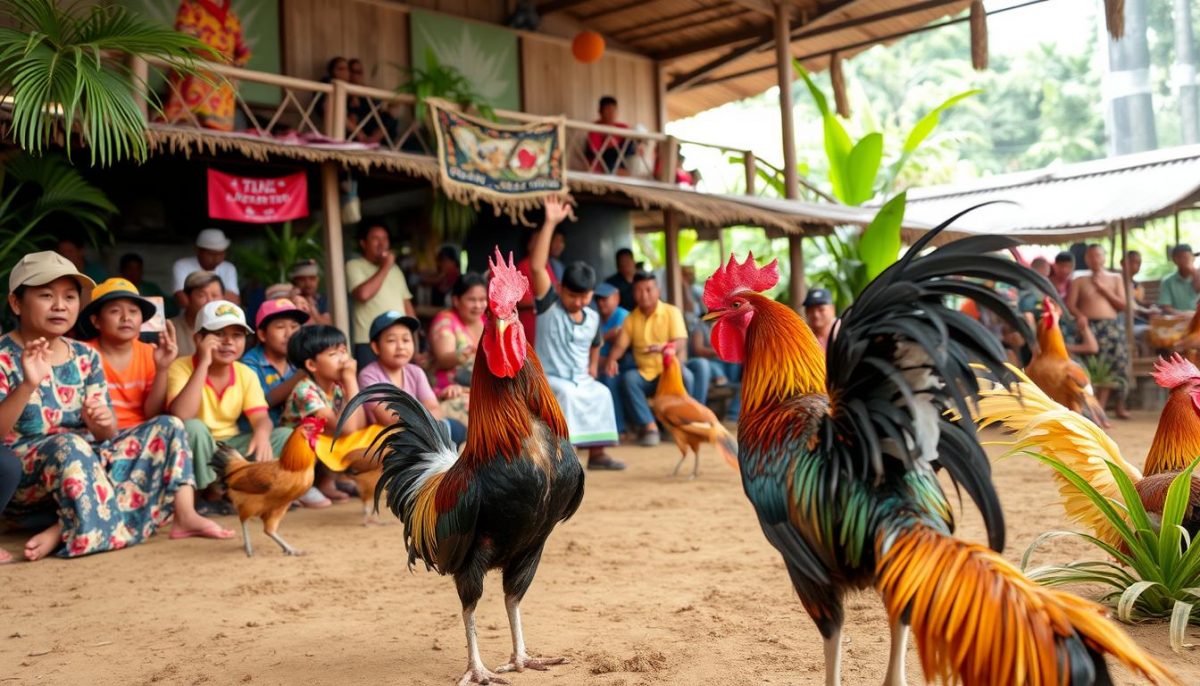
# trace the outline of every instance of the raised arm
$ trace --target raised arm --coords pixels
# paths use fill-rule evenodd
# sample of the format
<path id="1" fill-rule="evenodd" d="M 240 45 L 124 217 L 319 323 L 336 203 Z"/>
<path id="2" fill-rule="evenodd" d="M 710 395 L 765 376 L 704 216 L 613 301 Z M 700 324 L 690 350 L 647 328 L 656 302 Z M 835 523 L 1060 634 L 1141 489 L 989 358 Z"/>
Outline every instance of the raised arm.
<path id="1" fill-rule="evenodd" d="M 532 282 L 532 290 L 535 300 L 539 300 L 547 294 L 552 286 L 551 280 L 547 271 L 547 266 L 549 255 L 549 248 L 555 228 L 567 217 L 570 210 L 568 205 L 556 196 L 548 196 L 544 202 L 545 214 L 545 219 L 533 246 L 530 256 L 530 270 Z"/>

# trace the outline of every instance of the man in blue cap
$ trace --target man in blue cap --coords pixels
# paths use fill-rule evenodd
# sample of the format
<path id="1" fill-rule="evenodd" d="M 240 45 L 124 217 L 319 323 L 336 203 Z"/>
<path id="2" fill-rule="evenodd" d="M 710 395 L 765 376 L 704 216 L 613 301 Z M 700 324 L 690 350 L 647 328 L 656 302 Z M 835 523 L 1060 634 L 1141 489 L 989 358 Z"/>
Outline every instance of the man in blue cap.
<path id="1" fill-rule="evenodd" d="M 599 332 L 603 342 L 599 351 L 600 359 L 606 359 L 614 341 L 619 337 L 625 318 L 629 315 L 629 311 L 620 305 L 621 293 L 617 287 L 608 282 L 603 282 L 596 285 L 594 292 L 594 303 L 600 315 L 600 325 Z M 607 386 L 612 396 L 618 430 L 621 434 L 626 434 L 624 402 L 618 386 L 620 376 L 608 376 L 602 366 L 598 370 L 597 380 Z M 626 354 L 620 361 L 620 373 L 633 367 L 632 355 Z"/>
<path id="2" fill-rule="evenodd" d="M 832 293 L 827 289 L 819 288 L 809 290 L 803 303 L 805 319 L 823 348 L 827 348 L 836 317 L 836 311 L 833 304 Z"/>

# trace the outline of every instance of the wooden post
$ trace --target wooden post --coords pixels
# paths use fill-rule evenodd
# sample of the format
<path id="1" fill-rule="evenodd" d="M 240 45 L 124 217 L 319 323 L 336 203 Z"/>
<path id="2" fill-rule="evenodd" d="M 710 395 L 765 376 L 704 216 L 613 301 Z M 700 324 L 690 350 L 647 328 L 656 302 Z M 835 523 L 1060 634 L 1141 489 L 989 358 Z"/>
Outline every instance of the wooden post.
<path id="1" fill-rule="evenodd" d="M 1174 245 L 1179 245 L 1181 242 L 1181 232 L 1180 225 L 1179 208 L 1176 206 L 1174 213 Z"/>
<path id="2" fill-rule="evenodd" d="M 660 133 L 665 133 L 668 120 L 667 102 L 666 71 L 667 64 L 663 62 L 656 62 L 654 66 L 655 78 L 655 95 L 657 131 Z"/>
<path id="3" fill-rule="evenodd" d="M 1128 358 L 1132 360 L 1136 351 L 1136 341 L 1134 333 L 1134 299 L 1132 285 L 1130 277 L 1124 265 L 1122 269 L 1125 298 L 1124 323 L 1128 349 Z M 1123 219 L 1120 223 L 1121 252 L 1123 256 L 1127 254 L 1128 248 L 1126 223 Z M 1132 363 L 1127 366 L 1127 378 L 1131 385 L 1129 390 L 1133 390 L 1136 386 L 1136 380 L 1133 373 L 1133 367 Z"/>
<path id="4" fill-rule="evenodd" d="M 748 149 L 744 153 L 745 194 L 752 197 L 757 195 L 756 187 L 757 177 L 757 166 L 755 154 Z"/>
<path id="5" fill-rule="evenodd" d="M 679 242 L 679 218 L 673 210 L 664 210 L 664 223 L 667 288 L 667 301 L 671 304 L 683 308 L 682 281 L 682 274 L 678 248 Z"/>
<path id="6" fill-rule="evenodd" d="M 676 180 L 676 171 L 678 167 L 679 141 L 674 136 L 669 136 L 658 145 L 660 163 L 659 168 L 659 176 L 658 180 L 664 183 L 674 184 Z"/>
<path id="7" fill-rule="evenodd" d="M 149 81 L 149 69 L 148 64 L 144 58 L 136 56 L 131 58 L 130 67 L 134 81 L 136 99 L 137 105 L 143 121 L 149 121 L 149 110 L 148 101 L 146 95 L 150 88 Z"/>
<path id="8" fill-rule="evenodd" d="M 337 165 L 333 162 L 323 162 L 321 169 L 321 182 L 324 220 L 323 225 L 323 235 L 325 246 L 325 272 L 329 306 L 334 325 L 352 338 L 348 309 L 348 292 L 346 281 Z"/>
<path id="9" fill-rule="evenodd" d="M 332 81 L 333 91 L 331 98 L 331 113 L 329 120 L 327 135 L 335 140 L 342 141 L 346 140 L 346 128 L 348 95 L 345 88 L 346 83 L 336 79 Z"/>
<path id="10" fill-rule="evenodd" d="M 718 264 L 724 264 L 727 260 L 730 254 L 726 252 L 726 243 L 725 239 L 724 228 L 718 228 L 717 231 L 718 255 Z"/>
<path id="11" fill-rule="evenodd" d="M 798 198 L 798 174 L 795 143 L 794 108 L 790 46 L 789 3 L 777 0 L 775 7 L 775 43 L 781 119 L 784 176 L 786 196 L 789 200 Z M 793 309 L 800 311 L 805 292 L 805 280 L 802 236 L 798 235 L 788 235 L 789 249 L 790 276 L 789 291 Z"/>

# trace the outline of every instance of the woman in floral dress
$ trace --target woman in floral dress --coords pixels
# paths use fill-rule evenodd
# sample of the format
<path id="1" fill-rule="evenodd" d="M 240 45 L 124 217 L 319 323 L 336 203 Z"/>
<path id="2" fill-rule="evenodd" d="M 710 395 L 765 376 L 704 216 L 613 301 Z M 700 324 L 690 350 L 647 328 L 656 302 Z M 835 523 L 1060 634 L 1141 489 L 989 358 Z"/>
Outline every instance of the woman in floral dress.
<path id="1" fill-rule="evenodd" d="M 83 293 L 95 285 L 55 252 L 26 254 L 10 274 L 9 306 L 20 321 L 17 329 L 0 338 L 0 437 L 21 461 L 22 475 L 5 515 L 17 519 L 55 507 L 58 521 L 27 541 L 24 557 L 34 561 L 57 551 L 59 557 L 72 557 L 122 548 L 145 540 L 174 514 L 172 538 L 194 536 L 226 538 L 233 534 L 195 513 L 192 464 L 182 423 L 174 417 L 159 416 L 146 423 L 118 432 L 100 359 L 94 350 L 64 336 L 76 322 Z"/>

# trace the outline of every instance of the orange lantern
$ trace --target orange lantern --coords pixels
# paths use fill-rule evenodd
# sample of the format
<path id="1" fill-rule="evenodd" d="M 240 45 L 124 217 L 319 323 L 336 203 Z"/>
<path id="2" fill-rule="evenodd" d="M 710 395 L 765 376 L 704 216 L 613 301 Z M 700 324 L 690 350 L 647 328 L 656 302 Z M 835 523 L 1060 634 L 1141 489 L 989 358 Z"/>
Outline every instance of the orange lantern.
<path id="1" fill-rule="evenodd" d="M 605 42 L 603 37 L 595 31 L 585 30 L 575 36 L 572 43 L 572 52 L 576 60 L 585 64 L 593 63 L 602 58 L 605 48 Z"/>

